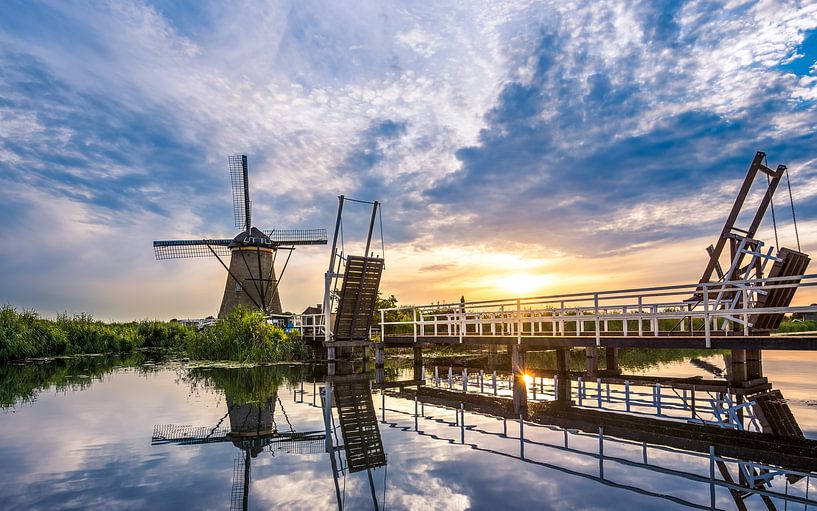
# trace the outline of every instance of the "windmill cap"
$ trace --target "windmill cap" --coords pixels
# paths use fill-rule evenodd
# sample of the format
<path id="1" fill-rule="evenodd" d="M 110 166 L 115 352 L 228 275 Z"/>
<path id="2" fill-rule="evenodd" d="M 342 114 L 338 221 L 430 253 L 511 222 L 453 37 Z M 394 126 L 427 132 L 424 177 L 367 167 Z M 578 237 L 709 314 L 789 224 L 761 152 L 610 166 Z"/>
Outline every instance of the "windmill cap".
<path id="1" fill-rule="evenodd" d="M 259 246 L 272 246 L 272 241 L 269 236 L 260 230 L 254 227 L 253 227 L 248 231 L 243 231 L 236 236 L 229 245 L 230 248 L 240 247 L 248 245 Z"/>

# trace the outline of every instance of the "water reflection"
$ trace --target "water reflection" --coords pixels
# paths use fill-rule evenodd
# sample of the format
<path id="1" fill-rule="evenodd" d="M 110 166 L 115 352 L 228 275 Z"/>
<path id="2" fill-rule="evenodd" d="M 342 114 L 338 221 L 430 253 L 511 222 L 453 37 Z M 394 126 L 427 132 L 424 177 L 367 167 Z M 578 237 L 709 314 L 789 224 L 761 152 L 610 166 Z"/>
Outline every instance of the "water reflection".
<path id="1" fill-rule="evenodd" d="M 338 508 L 343 510 L 343 501 L 340 490 L 339 478 L 357 472 L 366 471 L 373 508 L 379 510 L 379 506 L 373 471 L 386 465 L 386 456 L 376 416 L 368 374 L 341 374 L 327 376 L 323 394 L 324 401 L 324 420 L 327 433 L 326 448 L 332 464 Z M 341 431 L 343 442 L 335 448 L 338 443 L 337 434 L 338 425 Z M 345 456 L 345 463 L 334 456 L 342 452 Z M 383 474 L 384 495 L 386 490 L 386 473 L 384 469 Z M 339 423 L 336 427 L 335 410 Z M 327 395 L 331 396 L 332 400 L 326 400 Z"/>
<path id="2" fill-rule="evenodd" d="M 724 356 L 726 371 L 705 360 L 695 359 L 692 364 L 714 375 L 726 374 L 726 379 L 648 377 L 624 374 L 614 359 L 603 372 L 598 369 L 596 355 L 589 350 L 586 371 L 571 371 L 566 357 L 555 370 L 530 370 L 522 378 L 513 376 L 510 371 L 497 371 L 492 363 L 479 367 L 448 367 L 441 378 L 439 365 L 424 374 L 430 377 L 431 387 L 401 387 L 399 392 L 386 392 L 384 396 L 414 402 L 414 418 L 414 432 L 441 442 L 457 441 L 475 450 L 579 476 L 609 486 L 663 499 L 688 508 L 718 509 L 718 490 L 727 490 L 736 509 L 744 509 L 753 498 L 768 509 L 776 509 L 777 504 L 817 504 L 809 498 L 810 481 L 817 466 L 817 442 L 806 439 L 785 398 L 763 374 L 761 352 L 737 349 Z M 669 476 L 709 486 L 710 503 L 699 502 L 668 493 L 651 491 L 640 485 L 630 485 L 605 475 L 605 466 L 612 462 L 619 468 L 637 469 L 662 476 Z M 598 468 L 596 474 L 577 471 L 562 463 L 567 457 L 537 459 L 529 454 L 532 447 L 539 452 L 561 452 L 597 460 Z M 518 454 L 492 447 L 494 438 L 510 439 L 509 422 L 517 427 Z M 647 451 L 671 453 L 672 465 L 666 466 L 650 461 Z M 446 434 L 428 433 L 423 426 L 429 419 L 453 429 Z M 610 449 L 634 454 L 632 447 L 640 447 L 641 460 L 609 454 Z M 693 466 L 706 459 L 709 473 L 684 469 L 685 465 Z M 558 442 L 537 439 L 543 434 L 562 433 Z M 632 389 L 639 386 L 651 388 L 651 394 Z M 485 369 L 491 370 L 490 381 L 486 386 Z M 497 430 L 491 419 L 501 421 L 501 431 Z M 388 422 L 384 412 L 382 422 L 397 425 L 402 421 Z M 586 449 L 587 439 L 592 439 L 592 448 Z M 584 448 L 574 447 L 576 442 L 585 444 Z M 434 408 L 427 414 L 426 405 Z"/>
<path id="3" fill-rule="evenodd" d="M 234 462 L 230 508 L 247 510 L 249 506 L 252 468 L 252 460 L 265 452 L 273 456 L 277 454 L 306 454 L 327 453 L 332 469 L 338 509 L 343 509 L 344 500 L 341 494 L 341 480 L 348 474 L 367 471 L 373 507 L 379 509 L 373 471 L 387 464 L 369 384 L 369 374 L 329 375 L 318 393 L 313 384 L 312 405 L 317 408 L 316 399 L 319 395 L 324 411 L 324 430 L 301 431 L 292 422 L 279 395 L 279 388 L 284 379 L 282 366 L 276 367 L 224 368 L 202 368 L 191 370 L 185 378 L 192 384 L 220 389 L 225 395 L 227 411 L 214 425 L 198 426 L 168 424 L 155 426 L 151 445 L 194 445 L 230 442 L 241 451 Z M 303 403 L 306 393 L 301 379 L 300 390 L 294 392 L 294 401 Z M 342 442 L 338 440 L 338 428 L 341 432 Z M 226 419 L 229 429 L 223 425 Z"/>
<path id="4" fill-rule="evenodd" d="M 227 412 L 212 426 L 168 425 L 155 425 L 151 443 L 155 445 L 173 444 L 182 445 L 192 445 L 229 442 L 241 451 L 234 459 L 230 500 L 230 510 L 248 510 L 252 467 L 252 460 L 265 451 L 273 455 L 277 453 L 300 454 L 322 452 L 326 435 L 323 431 L 297 431 L 287 415 L 277 391 L 284 376 L 273 368 L 254 367 L 229 369 L 220 368 L 191 370 L 188 379 L 193 382 L 203 382 L 207 385 L 222 390 L 226 398 Z M 286 423 L 285 429 L 280 432 L 276 418 L 276 407 L 280 410 L 279 421 L 282 416 Z M 229 419 L 229 429 L 222 426 L 225 420 Z"/>
<path id="5" fill-rule="evenodd" d="M 781 385 L 767 362 L 745 372 L 730 353 L 678 365 L 647 375 L 601 369 L 593 377 L 574 363 L 564 369 L 530 368 L 533 378 L 525 390 L 529 415 L 522 422 L 512 406 L 512 381 L 499 365 L 496 388 L 489 367 L 467 367 L 466 384 L 461 367 L 453 367 L 450 388 L 447 365 L 434 370 L 433 360 L 418 372 L 427 385 L 407 384 L 419 376 L 410 363 L 404 370 L 391 365 L 379 383 L 365 368 L 292 366 L 246 367 L 193 367 L 185 362 L 142 359 L 136 362 L 106 360 L 62 362 L 5 370 L 28 376 L 6 386 L 6 399 L 17 405 L 0 415 L 1 507 L 17 509 L 136 508 L 224 508 L 245 509 L 408 509 L 412 508 L 489 509 L 799 509 L 816 505 L 811 480 L 817 470 L 817 442 L 804 437 L 801 408 L 789 408 L 791 384 Z M 29 442 L 32 429 L 49 442 Z"/>

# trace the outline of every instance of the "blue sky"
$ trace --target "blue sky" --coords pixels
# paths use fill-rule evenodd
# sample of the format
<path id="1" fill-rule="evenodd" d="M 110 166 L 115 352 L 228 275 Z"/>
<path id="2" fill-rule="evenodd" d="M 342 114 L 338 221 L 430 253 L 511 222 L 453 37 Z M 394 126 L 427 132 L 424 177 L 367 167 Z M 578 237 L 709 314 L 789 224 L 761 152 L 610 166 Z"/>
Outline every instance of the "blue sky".
<path id="1" fill-rule="evenodd" d="M 705 261 L 703 248 L 714 240 L 747 166 L 758 149 L 768 153 L 770 165 L 789 165 L 804 250 L 814 249 L 817 230 L 817 4 L 805 2 L 433 2 L 247 2 L 229 8 L 221 2 L 10 2 L 5 3 L 0 25 L 0 300 L 22 307 L 34 307 L 46 313 L 89 311 L 103 318 L 204 316 L 217 310 L 224 277 L 216 261 L 155 262 L 151 251 L 152 239 L 234 235 L 226 155 L 248 153 L 256 224 L 262 227 L 330 227 L 338 194 L 382 200 L 388 266 L 384 287 L 407 303 L 508 294 L 516 283 L 527 281 L 526 293 L 695 281 Z M 282 286 L 284 307 L 293 310 L 321 301 L 321 276 L 329 256 L 323 247 L 298 250 Z M 787 196 L 780 195 L 781 244 L 794 246 Z"/>

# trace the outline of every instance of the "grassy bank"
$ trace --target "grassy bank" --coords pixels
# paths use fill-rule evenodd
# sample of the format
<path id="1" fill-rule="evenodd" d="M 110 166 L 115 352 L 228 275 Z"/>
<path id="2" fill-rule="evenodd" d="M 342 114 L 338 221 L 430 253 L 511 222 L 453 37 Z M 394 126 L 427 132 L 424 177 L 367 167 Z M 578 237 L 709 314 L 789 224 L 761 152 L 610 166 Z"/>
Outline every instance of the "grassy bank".
<path id="1" fill-rule="evenodd" d="M 260 314 L 238 308 L 213 326 L 201 332 L 180 323 L 148 320 L 126 323 L 107 323 L 93 319 L 90 315 L 82 314 L 73 316 L 61 315 L 55 320 L 45 319 L 30 311 L 19 312 L 7 305 L 0 309 L 0 363 L 29 358 L 60 356 L 93 353 L 129 353 L 141 349 L 164 349 L 182 352 L 194 359 L 269 362 L 285 360 L 303 360 L 309 356 L 308 348 L 297 334 L 284 332 L 280 327 L 269 325 Z"/>

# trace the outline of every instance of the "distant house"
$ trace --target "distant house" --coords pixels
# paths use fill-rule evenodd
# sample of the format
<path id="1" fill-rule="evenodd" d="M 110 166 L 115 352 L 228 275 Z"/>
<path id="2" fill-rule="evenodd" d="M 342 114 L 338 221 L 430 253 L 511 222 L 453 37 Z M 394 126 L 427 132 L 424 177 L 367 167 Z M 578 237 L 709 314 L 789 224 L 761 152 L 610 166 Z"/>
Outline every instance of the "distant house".
<path id="1" fill-rule="evenodd" d="M 817 321 L 817 312 L 808 312 L 804 313 L 798 313 L 792 315 L 793 319 L 798 319 L 804 321 Z M 817 307 L 817 304 L 812 303 L 809 307 Z"/>
<path id="2" fill-rule="evenodd" d="M 305 309 L 302 313 L 304 325 L 314 325 L 316 324 L 314 315 L 318 315 L 322 314 L 322 304 L 318 304 L 315 306 L 310 306 Z"/>

